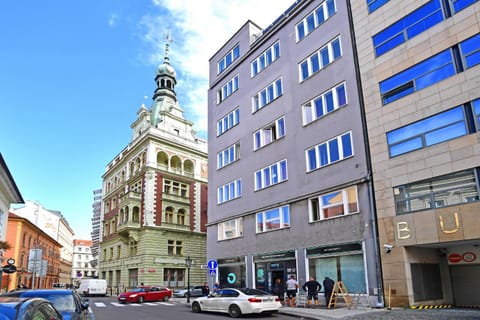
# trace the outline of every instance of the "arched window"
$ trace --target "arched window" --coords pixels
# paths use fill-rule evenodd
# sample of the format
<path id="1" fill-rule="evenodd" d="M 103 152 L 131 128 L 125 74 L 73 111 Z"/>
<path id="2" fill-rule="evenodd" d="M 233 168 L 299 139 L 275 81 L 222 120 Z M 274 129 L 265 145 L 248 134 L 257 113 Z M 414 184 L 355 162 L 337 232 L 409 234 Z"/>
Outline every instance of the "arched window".
<path id="1" fill-rule="evenodd" d="M 170 165 L 172 170 L 177 172 L 181 172 L 182 167 L 181 160 L 178 156 L 172 156 L 172 158 L 170 160 Z"/>
<path id="2" fill-rule="evenodd" d="M 164 152 L 162 151 L 157 153 L 157 166 L 161 168 L 167 169 L 168 167 L 168 155 Z"/>
<path id="3" fill-rule="evenodd" d="M 181 225 L 185 225 L 185 215 L 186 217 L 185 210 L 183 209 L 179 209 L 177 215 L 177 224 Z"/>
<path id="4" fill-rule="evenodd" d="M 174 222 L 174 209 L 170 206 L 165 209 L 165 222 L 168 223 L 173 224 Z"/>
<path id="5" fill-rule="evenodd" d="M 192 160 L 186 159 L 183 165 L 184 173 L 189 175 L 193 176 L 194 172 L 194 164 Z"/>

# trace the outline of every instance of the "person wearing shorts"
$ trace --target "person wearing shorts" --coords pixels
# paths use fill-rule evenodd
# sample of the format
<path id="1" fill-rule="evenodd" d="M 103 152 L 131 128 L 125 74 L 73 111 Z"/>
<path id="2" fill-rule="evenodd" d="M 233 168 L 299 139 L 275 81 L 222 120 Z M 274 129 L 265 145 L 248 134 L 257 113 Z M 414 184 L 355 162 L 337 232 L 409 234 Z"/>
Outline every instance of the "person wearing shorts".
<path id="1" fill-rule="evenodd" d="M 286 281 L 286 282 L 287 304 L 291 307 L 295 307 L 296 305 L 296 294 L 298 287 L 298 283 L 293 275 L 291 275 L 289 280 Z"/>
<path id="2" fill-rule="evenodd" d="M 315 279 L 312 275 L 309 281 L 307 281 L 302 287 L 307 293 L 308 308 L 309 306 L 310 308 L 312 300 L 314 301 L 316 307 L 319 303 L 318 298 L 318 293 L 321 289 L 322 288 L 321 284 L 317 281 Z"/>

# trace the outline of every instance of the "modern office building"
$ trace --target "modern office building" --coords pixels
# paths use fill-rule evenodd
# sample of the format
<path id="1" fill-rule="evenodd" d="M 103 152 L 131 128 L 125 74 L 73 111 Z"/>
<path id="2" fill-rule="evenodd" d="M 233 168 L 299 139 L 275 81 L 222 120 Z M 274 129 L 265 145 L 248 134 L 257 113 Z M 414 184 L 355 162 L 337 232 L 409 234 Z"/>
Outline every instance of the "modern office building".
<path id="1" fill-rule="evenodd" d="M 92 210 L 93 214 L 91 220 L 92 224 L 91 239 L 92 243 L 91 250 L 92 258 L 91 263 L 92 267 L 96 268 L 97 270 L 96 274 L 98 275 L 98 269 L 99 263 L 98 259 L 99 255 L 100 235 L 101 227 L 101 223 L 102 217 L 101 219 L 102 192 L 101 188 L 93 191 L 94 199 L 92 206 Z"/>
<path id="2" fill-rule="evenodd" d="M 107 166 L 103 177 L 102 224 L 100 248 L 100 278 L 107 279 L 108 284 L 114 288 L 133 287 L 141 283 L 166 286 L 170 288 L 184 287 L 188 281 L 186 277 L 188 273 L 186 258 L 190 257 L 193 261 L 191 268 L 191 284 L 202 284 L 207 277 L 207 270 L 200 267 L 206 264 L 207 186 L 207 143 L 196 136 L 192 123 L 184 118 L 184 112 L 179 103 L 175 92 L 176 78 L 176 71 L 170 63 L 167 44 L 164 62 L 158 67 L 155 78 L 156 88 L 150 110 L 142 105 L 137 113 L 137 118 L 131 126 L 133 133 L 131 141 Z"/>
<path id="3" fill-rule="evenodd" d="M 276 277 L 285 281 L 293 274 L 302 285 L 311 275 L 321 281 L 327 276 L 343 283 L 347 291 L 369 296 L 372 304 L 383 305 L 380 268 L 367 141 L 364 127 L 364 112 L 361 99 L 349 15 L 348 1 L 321 0 L 317 1 L 297 1 L 265 30 L 249 20 L 210 58 L 210 85 L 208 93 L 209 131 L 209 197 L 207 250 L 208 258 L 217 260 L 220 285 L 253 287 L 270 290 Z"/>
<path id="4" fill-rule="evenodd" d="M 370 145 L 380 244 L 382 248 L 382 265 L 384 284 L 393 306 L 428 304 L 480 305 L 480 204 L 479 200 L 480 150 L 480 2 L 475 0 L 419 0 L 385 1 L 351 1 L 354 27 Z"/>

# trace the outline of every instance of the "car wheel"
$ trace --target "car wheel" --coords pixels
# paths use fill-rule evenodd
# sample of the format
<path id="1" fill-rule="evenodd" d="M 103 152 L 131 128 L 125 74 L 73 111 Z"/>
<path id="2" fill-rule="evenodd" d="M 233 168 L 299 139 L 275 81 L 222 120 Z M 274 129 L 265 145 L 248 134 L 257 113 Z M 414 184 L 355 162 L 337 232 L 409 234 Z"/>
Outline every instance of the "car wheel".
<path id="1" fill-rule="evenodd" d="M 201 312 L 201 308 L 199 303 L 198 302 L 194 302 L 192 305 L 192 311 L 195 313 L 199 313 Z"/>
<path id="2" fill-rule="evenodd" d="M 235 318 L 237 318 L 241 316 L 241 312 L 240 308 L 236 305 L 231 305 L 229 308 L 228 312 L 230 317 Z"/>
<path id="3" fill-rule="evenodd" d="M 169 298 L 169 296 L 165 296 L 163 299 L 164 302 L 168 302 Z"/>
<path id="4" fill-rule="evenodd" d="M 140 303 L 140 304 L 144 302 L 144 296 L 143 298 L 142 296 L 138 298 L 138 303 Z"/>

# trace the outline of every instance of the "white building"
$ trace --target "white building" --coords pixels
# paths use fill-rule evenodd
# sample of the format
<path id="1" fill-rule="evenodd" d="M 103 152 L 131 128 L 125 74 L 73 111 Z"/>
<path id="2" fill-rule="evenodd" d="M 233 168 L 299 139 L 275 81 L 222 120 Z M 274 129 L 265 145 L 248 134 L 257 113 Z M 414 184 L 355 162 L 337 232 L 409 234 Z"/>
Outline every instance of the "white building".
<path id="1" fill-rule="evenodd" d="M 96 277 L 98 275 L 97 270 L 92 264 L 92 260 L 94 260 L 91 250 L 92 242 L 91 240 L 85 240 L 75 239 L 73 242 L 73 256 L 72 265 L 71 278 L 77 280 L 77 281 L 85 277 L 88 278 Z"/>

